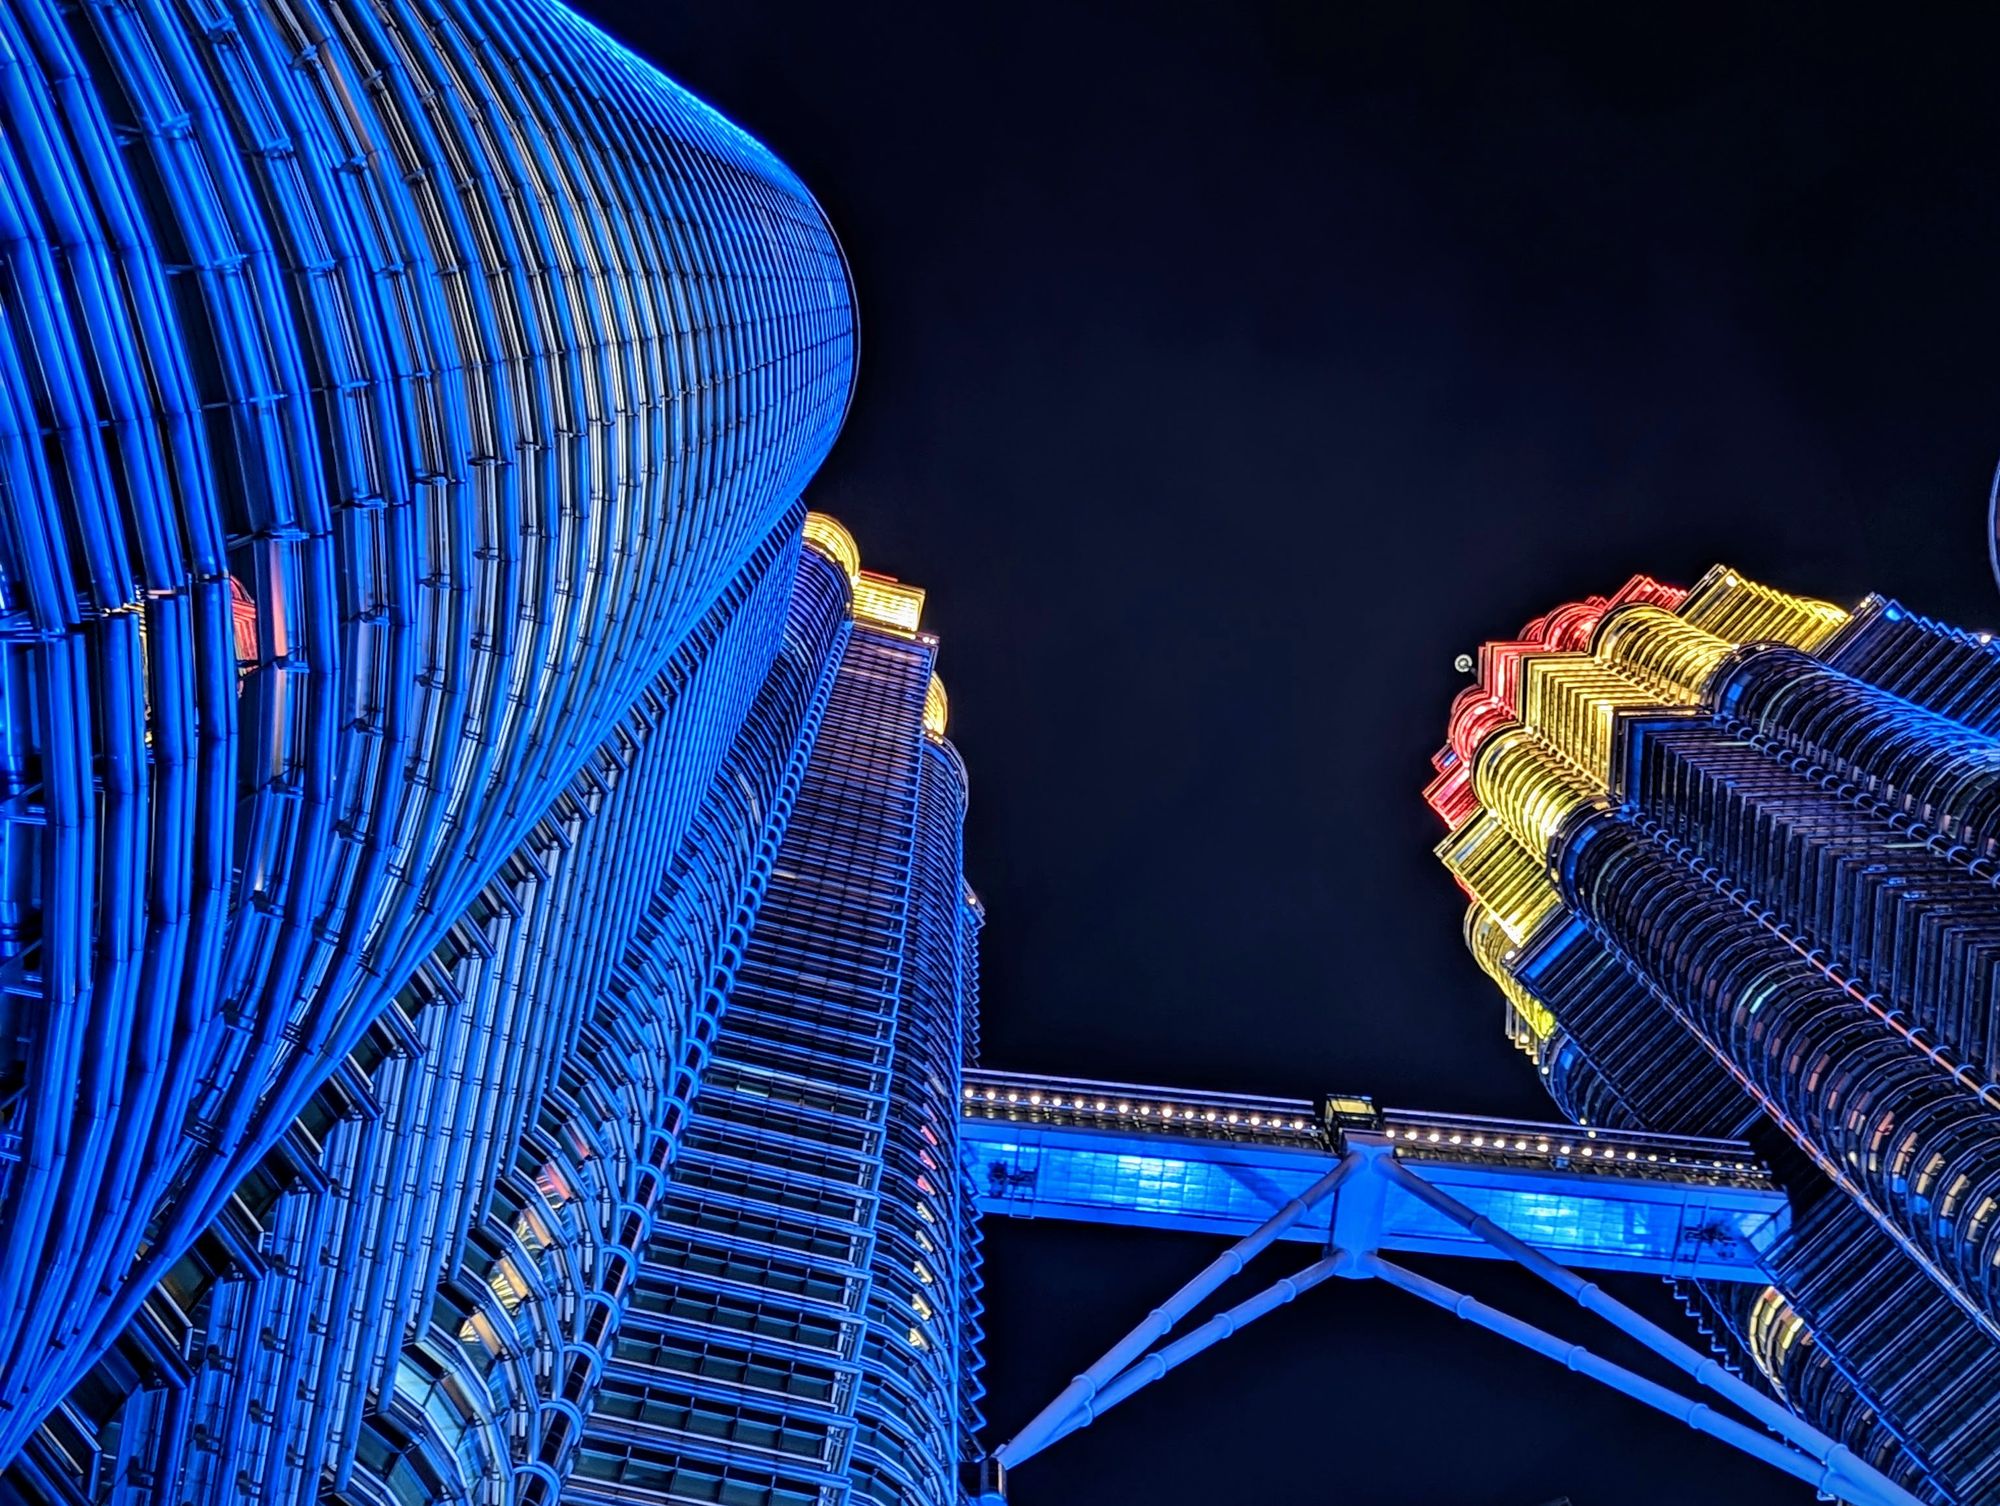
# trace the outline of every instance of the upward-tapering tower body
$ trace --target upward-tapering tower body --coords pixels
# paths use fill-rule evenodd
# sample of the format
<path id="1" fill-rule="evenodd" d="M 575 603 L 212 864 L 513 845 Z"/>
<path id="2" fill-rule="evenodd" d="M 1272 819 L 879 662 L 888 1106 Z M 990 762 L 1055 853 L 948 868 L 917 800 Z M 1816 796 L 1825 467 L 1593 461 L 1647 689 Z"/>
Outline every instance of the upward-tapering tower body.
<path id="1" fill-rule="evenodd" d="M 815 515 L 803 577 L 830 598 L 846 573 L 853 625 L 828 659 L 817 727 L 787 798 L 791 803 L 728 1000 L 715 1021 L 678 1162 L 636 1274 L 630 1312 L 570 1490 L 575 1500 L 606 1506 L 633 1498 L 953 1506 L 960 1498 L 959 1466 L 974 1457 L 979 1302 L 973 1200 L 958 1158 L 961 1079 L 976 1007 L 977 904 L 963 877 L 960 836 L 966 798 L 965 770 L 945 737 L 944 691 L 933 673 L 934 641 L 918 631 L 923 592 L 862 572 L 847 536 Z"/>
<path id="2" fill-rule="evenodd" d="M 6 1457 L 163 1290 L 157 1373 L 183 1380 L 223 1330 L 187 1327 L 210 1282 L 343 1246 L 423 1248 L 450 1269 L 471 1208 L 464 1166 L 550 1115 L 550 1060 L 497 1081 L 526 996 L 542 1050 L 554 1050 L 633 939 L 610 904 L 638 905 L 698 823 L 785 633 L 801 490 L 838 428 L 853 380 L 854 312 L 840 251 L 808 192 L 754 140 L 549 0 L 351 0 L 83 6 L 24 0 L 0 9 L 0 781 L 0 1123 L 0 1458 Z M 335 1320 L 284 1306 L 243 1316 L 293 1407 Z M 232 1472 L 236 1439 L 285 1429 L 255 1413 L 216 1417 L 201 1457 Z M 355 1297 L 423 1331 L 431 1277 Z M 394 1382 L 395 1329 L 341 1375 L 356 1397 Z M 324 1177 L 338 1196 L 286 1227 L 288 1198 Z M 323 1438 L 250 1474 L 318 1469 Z M 348 1179 L 379 1154 L 386 1194 L 370 1204 Z M 243 1247 L 220 1232 L 240 1206 L 259 1232 Z M 410 1122 L 428 1073 L 456 1085 Z M 638 1060 L 651 1047 L 610 1033 L 594 1048 Z M 450 1153 L 416 1155 L 449 1122 Z"/>
<path id="3" fill-rule="evenodd" d="M 1478 683 L 1460 695 L 1428 798 L 1453 829 L 1438 851 L 1473 899 L 1465 933 L 1474 955 L 1506 994 L 1508 1031 L 1535 1058 L 1556 1101 L 1578 1122 L 1703 1134 L 1752 1134 L 1790 1148 L 1797 1218 L 1764 1259 L 1774 1285 L 1753 1303 L 1716 1299 L 1768 1382 L 1795 1407 L 1943 1502 L 2000 1501 L 2000 840 L 2000 655 L 1988 637 L 1951 630 L 1873 596 L 1851 611 L 1782 593 L 1717 568 L 1686 593 L 1637 577 L 1616 594 L 1560 608 L 1481 652 Z"/>

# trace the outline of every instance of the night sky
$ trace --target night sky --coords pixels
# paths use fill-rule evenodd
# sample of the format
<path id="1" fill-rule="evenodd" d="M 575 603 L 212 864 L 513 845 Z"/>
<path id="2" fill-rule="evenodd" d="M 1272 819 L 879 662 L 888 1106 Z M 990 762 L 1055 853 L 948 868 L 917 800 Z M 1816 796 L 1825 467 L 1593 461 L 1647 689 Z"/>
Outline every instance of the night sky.
<path id="1" fill-rule="evenodd" d="M 586 10 L 769 143 L 821 197 L 853 262 L 862 310 L 862 380 L 846 430 L 809 499 L 852 527 L 868 564 L 928 586 L 957 741 L 973 774 L 967 869 L 985 901 L 984 1058 L 990 1066 L 1301 1096 L 1351 1089 L 1394 1103 L 1546 1118 L 1552 1114 L 1460 940 L 1461 898 L 1430 853 L 1440 833 L 1418 795 L 1461 677 L 1452 660 L 1550 606 L 1645 571 L 1684 583 L 1718 559 L 1780 585 L 1848 601 L 1873 588 L 1971 626 L 2000 620 L 1984 552 L 1985 492 L 2000 446 L 1991 47 L 1947 30 L 1838 32 L 1832 13 L 1677 9 L 1671 28 L 1612 6 L 1505 19 L 1494 7 L 1082 5 L 592 4 Z M 1336 1283 L 1203 1358 L 1017 1474 L 1018 1506 L 1354 1501 L 1369 1506 L 1643 1506 L 1810 1500 L 1782 1477 L 1393 1292 Z M 1200 1239 L 994 1223 L 988 1232 L 990 1412 L 998 1442 L 1213 1251 Z M 1447 1277 L 1593 1342 L 1603 1333 L 1502 1271 L 1454 1266 Z M 1665 1309 L 1659 1282 L 1620 1288 Z"/>

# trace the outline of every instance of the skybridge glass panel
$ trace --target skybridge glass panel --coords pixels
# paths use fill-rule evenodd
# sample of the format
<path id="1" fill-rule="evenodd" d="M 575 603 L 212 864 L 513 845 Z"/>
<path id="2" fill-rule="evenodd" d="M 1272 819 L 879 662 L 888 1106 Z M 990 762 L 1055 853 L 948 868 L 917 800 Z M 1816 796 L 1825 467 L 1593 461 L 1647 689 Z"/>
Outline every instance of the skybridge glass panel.
<path id="1" fill-rule="evenodd" d="M 970 1118 L 962 1124 L 967 1170 L 983 1213 L 1184 1230 L 1239 1238 L 1334 1168 L 1338 1156 L 1214 1140 L 1185 1140 L 1061 1127 L 1039 1129 Z M 1694 1176 L 1677 1181 L 1657 1171 L 1630 1179 L 1594 1170 L 1554 1171 L 1487 1162 L 1412 1162 L 1413 1169 L 1502 1228 L 1569 1265 L 1732 1280 L 1765 1280 L 1759 1256 L 1787 1223 L 1784 1195 L 1768 1185 L 1717 1185 Z M 1396 1188 L 1384 1191 L 1378 1236 L 1381 1249 L 1494 1257 L 1499 1253 L 1459 1225 Z M 1346 1191 L 1287 1231 L 1288 1240 L 1326 1243 Z"/>

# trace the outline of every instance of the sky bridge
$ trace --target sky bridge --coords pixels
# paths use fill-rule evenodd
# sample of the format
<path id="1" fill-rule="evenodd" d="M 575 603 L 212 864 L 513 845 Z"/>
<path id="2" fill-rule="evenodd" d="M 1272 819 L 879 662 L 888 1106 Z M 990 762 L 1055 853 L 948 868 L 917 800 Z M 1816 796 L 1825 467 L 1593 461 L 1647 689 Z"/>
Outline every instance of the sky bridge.
<path id="1" fill-rule="evenodd" d="M 1378 1107 L 1364 1095 L 1331 1095 L 1314 1102 L 968 1070 L 960 1109 L 962 1150 L 982 1213 L 1212 1233 L 1233 1241 L 980 1464 L 971 1489 L 978 1506 L 1005 1506 L 1007 1474 L 1193 1357 L 1329 1279 L 1377 1280 L 1617 1390 L 1853 1506 L 1921 1506 L 1915 1497 L 1734 1372 L 1636 1312 L 1579 1272 L 1609 1270 L 1748 1282 L 1768 1280 L 1758 1259 L 1788 1228 L 1788 1199 L 1748 1144 Z M 1737 1415 L 1634 1371 L 1391 1259 L 1404 1252 L 1511 1260 L 1669 1363 Z M 1314 1245 L 1312 1261 L 1170 1339 L 1174 1329 L 1278 1242 Z"/>
<path id="2" fill-rule="evenodd" d="M 965 1077 L 962 1125 L 964 1151 L 983 1213 L 1191 1231 L 1239 1239 L 1338 1165 L 1352 1136 L 1379 1137 L 1430 1183 L 1570 1267 L 1763 1282 L 1758 1256 L 1788 1226 L 1787 1200 L 1762 1161 L 1743 1143 L 1639 1134 L 1378 1107 L 1363 1095 L 1330 1095 L 1317 1103 L 971 1070 Z M 1286 1241 L 1504 1259 L 1502 1251 L 1398 1185 L 1372 1180 L 1337 1191 L 1283 1231 Z"/>

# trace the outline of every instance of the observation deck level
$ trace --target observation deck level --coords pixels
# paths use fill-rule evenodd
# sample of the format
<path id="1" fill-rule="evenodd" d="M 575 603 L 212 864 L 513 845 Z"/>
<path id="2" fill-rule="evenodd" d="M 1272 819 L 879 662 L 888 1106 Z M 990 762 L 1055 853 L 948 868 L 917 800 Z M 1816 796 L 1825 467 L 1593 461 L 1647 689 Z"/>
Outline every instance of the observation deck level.
<path id="1" fill-rule="evenodd" d="M 1356 1136 L 1385 1142 L 1430 1183 L 1565 1265 L 1723 1280 L 1766 1281 L 1758 1256 L 1788 1226 L 1788 1203 L 1767 1166 L 1742 1142 L 1635 1133 L 1378 1107 L 1367 1097 L 1334 1095 L 1314 1102 L 973 1070 L 965 1073 L 961 1112 L 964 1155 L 982 1213 L 1201 1232 L 1240 1238 L 1333 1168 Z M 1365 1221 L 1381 1250 L 1496 1258 L 1493 1247 L 1394 1184 L 1372 1178 L 1343 1189 L 1284 1233 L 1291 1241 L 1347 1245 L 1342 1228 Z"/>

